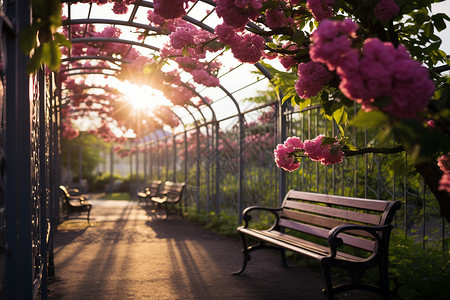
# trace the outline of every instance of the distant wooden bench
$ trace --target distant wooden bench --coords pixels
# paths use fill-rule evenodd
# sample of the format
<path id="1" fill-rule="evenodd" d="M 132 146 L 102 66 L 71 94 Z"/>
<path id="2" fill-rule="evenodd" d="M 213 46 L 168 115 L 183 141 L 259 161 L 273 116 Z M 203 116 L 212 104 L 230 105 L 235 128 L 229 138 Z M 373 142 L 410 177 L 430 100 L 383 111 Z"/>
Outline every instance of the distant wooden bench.
<path id="1" fill-rule="evenodd" d="M 142 191 L 138 192 L 137 194 L 138 204 L 139 204 L 143 203 L 147 205 L 151 199 L 151 197 L 159 197 L 160 195 L 161 188 L 162 184 L 162 180 L 155 180 L 151 182 L 149 186 Z"/>
<path id="2" fill-rule="evenodd" d="M 165 181 L 163 185 L 162 189 L 159 196 L 155 197 L 151 197 L 151 201 L 157 204 L 157 206 L 165 209 L 166 213 L 166 219 L 171 211 L 175 211 L 182 216 L 182 211 L 180 203 L 183 198 L 185 190 L 185 183 L 177 183 L 169 181 Z"/>
<path id="3" fill-rule="evenodd" d="M 72 196 L 69 192 L 65 186 L 61 185 L 59 187 L 62 193 L 63 199 L 63 210 L 65 214 L 65 217 L 68 218 L 70 214 L 74 213 L 87 212 L 87 219 L 89 226 L 90 224 L 90 213 L 92 206 L 92 204 L 88 201 L 86 197 L 77 195 L 78 196 Z"/>
<path id="4" fill-rule="evenodd" d="M 386 299 L 390 298 L 388 271 L 388 251 L 392 220 L 396 210 L 400 207 L 400 203 L 396 201 L 386 201 L 336 196 L 290 190 L 287 194 L 280 208 L 247 207 L 243 212 L 244 226 L 237 228 L 243 243 L 243 267 L 235 275 L 242 273 L 245 269 L 250 258 L 250 252 L 263 248 L 272 248 L 280 251 L 283 265 L 286 266 L 285 250 L 292 251 L 317 260 L 320 264 L 326 285 L 322 292 L 329 299 L 333 299 L 336 294 L 354 289 L 367 290 L 381 294 Z M 250 229 L 251 212 L 266 211 L 272 213 L 275 217 L 275 221 L 272 227 L 266 230 Z M 351 276 L 351 282 L 333 287 L 330 269 L 336 267 L 348 270 Z M 363 271 L 377 267 L 379 271 L 379 282 L 377 286 L 360 282 Z M 252 246 L 247 245 L 247 236 L 258 242 Z"/>

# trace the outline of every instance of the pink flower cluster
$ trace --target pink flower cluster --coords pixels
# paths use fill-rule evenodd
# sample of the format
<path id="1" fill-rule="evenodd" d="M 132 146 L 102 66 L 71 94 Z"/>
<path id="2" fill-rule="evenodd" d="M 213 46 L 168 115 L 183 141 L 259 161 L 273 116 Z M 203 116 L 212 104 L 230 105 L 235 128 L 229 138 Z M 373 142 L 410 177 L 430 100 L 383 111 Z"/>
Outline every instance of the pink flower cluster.
<path id="1" fill-rule="evenodd" d="M 209 42 L 214 39 L 214 36 L 210 33 L 204 30 L 196 28 L 194 25 L 183 22 L 175 31 L 170 34 L 170 43 L 167 44 L 162 48 L 160 53 L 162 58 L 170 58 L 178 63 L 179 67 L 185 71 L 191 73 L 195 82 L 210 87 L 214 87 L 220 84 L 219 79 L 213 74 L 216 74 L 221 66 L 220 62 L 214 61 L 210 62 L 206 62 L 206 50 L 213 52 L 219 50 L 215 47 L 209 47 L 210 43 Z M 187 50 L 187 52 L 183 52 L 183 48 Z"/>
<path id="2" fill-rule="evenodd" d="M 266 11 L 266 23 L 268 27 L 272 29 L 281 27 L 286 26 L 293 25 L 293 21 L 292 18 L 287 18 L 285 15 L 284 11 L 278 8 L 279 9 L 271 9 Z"/>
<path id="3" fill-rule="evenodd" d="M 323 87 L 327 83 L 332 79 L 332 75 L 326 68 L 323 64 L 316 62 L 311 61 L 307 63 L 300 63 L 298 67 L 298 79 L 295 85 L 296 92 L 301 98 L 306 99 L 315 96 Z"/>
<path id="4" fill-rule="evenodd" d="M 173 19 L 180 18 L 186 14 L 186 10 L 185 8 L 190 0 L 174 0 L 170 1 L 164 0 L 154 0 L 153 2 L 154 12 L 158 15 L 166 19 Z"/>
<path id="5" fill-rule="evenodd" d="M 242 35 L 238 34 L 232 27 L 225 24 L 221 24 L 215 27 L 215 33 L 219 36 L 219 41 L 225 44 L 230 45 L 232 52 L 235 58 L 242 62 L 247 63 L 255 63 L 259 61 L 263 55 L 263 51 L 265 47 L 265 40 L 261 36 L 251 33 L 246 34 Z"/>
<path id="6" fill-rule="evenodd" d="M 247 23 L 251 20 L 255 20 L 259 15 L 259 10 L 262 6 L 262 0 L 216 0 L 216 12 L 219 17 L 223 18 L 224 22 L 228 25 L 236 29 L 243 29 Z"/>
<path id="7" fill-rule="evenodd" d="M 128 12 L 128 5 L 136 1 L 134 0 L 80 0 L 75 2 L 86 3 L 95 3 L 99 5 L 102 5 L 108 3 L 108 2 L 113 3 L 113 7 L 112 9 L 115 14 L 124 14 Z"/>
<path id="8" fill-rule="evenodd" d="M 387 22 L 394 18 L 399 12 L 400 11 L 400 7 L 393 1 L 395 0 L 380 0 L 374 10 L 374 14 L 377 19 L 382 21 Z"/>
<path id="9" fill-rule="evenodd" d="M 442 155 L 438 160 L 438 165 L 443 173 L 443 174 L 439 182 L 439 186 L 438 189 L 441 190 L 448 191 L 446 192 L 450 193 L 450 155 L 448 154 L 446 155 Z"/>
<path id="10" fill-rule="evenodd" d="M 309 53 L 312 60 L 316 62 L 320 62 L 326 64 L 329 70 L 333 71 L 346 60 L 346 55 L 352 51 L 351 45 L 352 43 L 352 38 L 356 38 L 356 30 L 358 29 L 358 25 L 346 18 L 343 22 L 326 20 L 320 23 L 319 27 L 311 35 L 312 44 Z"/>
<path id="11" fill-rule="evenodd" d="M 290 172 L 297 170 L 300 164 L 298 157 L 302 154 L 314 161 L 318 161 L 324 165 L 336 164 L 342 162 L 344 155 L 341 145 L 336 141 L 335 143 L 331 144 L 322 145 L 324 135 L 320 135 L 312 140 L 307 140 L 303 142 L 297 137 L 290 137 L 283 144 L 279 144 L 274 151 L 275 161 L 278 167 Z"/>
<path id="12" fill-rule="evenodd" d="M 392 99 L 391 103 L 381 109 L 395 117 L 402 118 L 413 118 L 426 107 L 434 91 L 434 84 L 430 79 L 427 69 L 418 62 L 412 59 L 404 46 L 400 45 L 397 49 L 390 43 L 383 42 L 376 38 L 367 39 L 361 51 L 352 47 L 352 39 L 356 36 L 357 25 L 348 19 L 342 22 L 324 20 L 311 36 L 313 43 L 310 49 L 310 56 L 313 61 L 325 63 L 330 70 L 336 70 L 341 80 L 340 87 L 345 96 L 362 104 L 364 110 L 370 110 L 376 107 L 375 102 L 377 98 L 388 97 Z"/>
<path id="13" fill-rule="evenodd" d="M 278 144 L 274 152 L 275 161 L 277 166 L 287 171 L 291 172 L 299 168 L 300 164 L 297 158 L 294 154 L 298 151 L 303 151 L 304 146 L 300 138 L 296 137 L 290 137 L 282 144 Z"/>
<path id="14" fill-rule="evenodd" d="M 322 145 L 324 135 L 320 135 L 312 140 L 305 140 L 304 145 L 305 155 L 308 156 L 311 160 L 320 162 L 324 165 L 336 164 L 342 162 L 344 155 L 341 145 L 336 141 L 335 143 L 331 144 Z"/>
<path id="15" fill-rule="evenodd" d="M 321 22 L 321 21 L 330 17 L 333 15 L 333 11 L 331 6 L 334 2 L 334 0 L 307 0 L 306 3 L 307 8 L 309 9 L 316 20 L 317 22 Z"/>

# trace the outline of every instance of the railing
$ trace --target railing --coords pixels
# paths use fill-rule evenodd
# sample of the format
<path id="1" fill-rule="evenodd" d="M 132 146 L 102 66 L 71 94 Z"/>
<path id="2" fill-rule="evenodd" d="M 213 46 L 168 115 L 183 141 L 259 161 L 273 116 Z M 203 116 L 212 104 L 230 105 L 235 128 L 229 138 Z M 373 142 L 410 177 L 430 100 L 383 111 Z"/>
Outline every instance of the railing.
<path id="1" fill-rule="evenodd" d="M 278 134 L 277 130 L 278 116 L 276 106 L 271 103 L 243 113 L 244 123 L 244 139 L 239 138 L 239 130 L 238 115 L 190 129 L 183 133 L 158 138 L 147 143 L 137 162 L 141 167 L 137 172 L 142 173 L 147 168 L 147 182 L 153 179 L 187 181 L 189 190 L 185 204 L 193 210 L 238 215 L 243 208 L 250 205 L 277 206 L 280 200 L 278 195 L 281 171 L 276 167 L 273 158 L 273 150 L 276 146 Z M 439 242 L 443 250 L 448 249 L 449 225 L 440 215 L 437 201 L 424 184 L 423 180 L 409 163 L 409 159 L 405 153 L 387 155 L 379 154 L 367 154 L 345 158 L 341 164 L 325 166 L 307 159 L 302 159 L 300 168 L 294 172 L 285 174 L 287 189 L 296 189 L 321 193 L 360 197 L 372 199 L 398 200 L 403 203 L 402 213 L 398 213 L 394 224 L 408 236 L 412 236 L 426 247 L 428 241 Z M 298 136 L 303 140 L 315 138 L 319 133 L 331 136 L 340 136 L 339 130 L 336 125 L 322 117 L 318 107 L 311 107 L 302 111 L 291 110 L 286 112 L 288 136 Z M 348 129 L 347 134 L 351 139 L 352 144 L 359 147 L 373 146 L 376 132 L 364 130 Z M 239 189 L 239 176 L 240 172 L 242 177 L 241 191 Z M 239 165 L 239 158 L 242 154 L 243 161 Z M 244 143 L 239 147 L 240 139 Z"/>

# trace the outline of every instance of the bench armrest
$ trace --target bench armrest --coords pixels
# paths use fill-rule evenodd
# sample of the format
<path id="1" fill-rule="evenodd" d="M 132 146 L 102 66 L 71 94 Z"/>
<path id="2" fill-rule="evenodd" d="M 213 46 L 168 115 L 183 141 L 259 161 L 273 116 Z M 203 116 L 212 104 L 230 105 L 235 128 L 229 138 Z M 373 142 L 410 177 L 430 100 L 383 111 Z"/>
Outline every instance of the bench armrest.
<path id="1" fill-rule="evenodd" d="M 353 230 L 358 230 L 365 231 L 372 235 L 376 241 L 377 246 L 372 254 L 367 260 L 371 259 L 375 256 L 387 246 L 382 243 L 382 237 L 381 235 L 385 233 L 389 236 L 391 230 L 394 226 L 390 225 L 375 226 L 357 225 L 342 225 L 334 227 L 328 234 L 328 241 L 330 249 L 329 257 L 334 259 L 337 253 L 337 248 L 343 245 L 343 241 L 338 235 L 343 232 Z M 390 239 L 385 239 L 383 240 L 387 241 Z"/>
<path id="2" fill-rule="evenodd" d="M 278 222 L 279 222 L 280 216 L 278 212 L 282 210 L 282 208 L 276 208 L 257 206 L 249 206 L 251 207 L 247 207 L 243 212 L 244 228 L 248 228 L 249 221 L 252 219 L 250 212 L 254 210 L 261 210 L 270 212 L 274 214 L 276 218 L 274 225 L 270 228 L 272 229 L 277 226 Z"/>

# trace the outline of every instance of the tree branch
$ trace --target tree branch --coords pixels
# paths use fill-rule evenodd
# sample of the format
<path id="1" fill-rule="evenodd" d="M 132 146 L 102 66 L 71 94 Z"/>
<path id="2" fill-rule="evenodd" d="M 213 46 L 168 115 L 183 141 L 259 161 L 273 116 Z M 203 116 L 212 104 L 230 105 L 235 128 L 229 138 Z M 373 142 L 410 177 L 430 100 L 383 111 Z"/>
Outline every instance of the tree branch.
<path id="1" fill-rule="evenodd" d="M 370 153 L 377 154 L 392 154 L 399 153 L 405 151 L 404 147 L 400 145 L 401 146 L 391 147 L 370 147 L 362 148 L 355 150 L 343 150 L 345 156 L 353 156 Z"/>

